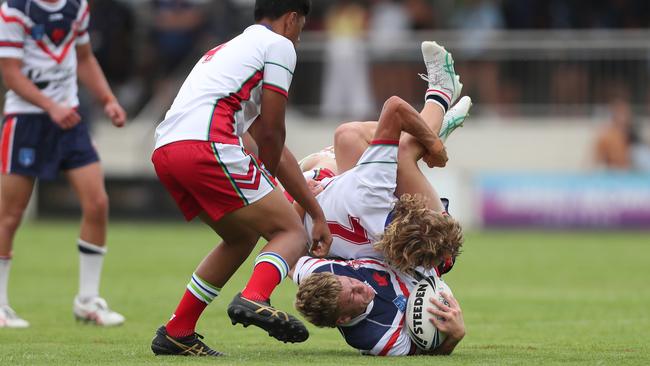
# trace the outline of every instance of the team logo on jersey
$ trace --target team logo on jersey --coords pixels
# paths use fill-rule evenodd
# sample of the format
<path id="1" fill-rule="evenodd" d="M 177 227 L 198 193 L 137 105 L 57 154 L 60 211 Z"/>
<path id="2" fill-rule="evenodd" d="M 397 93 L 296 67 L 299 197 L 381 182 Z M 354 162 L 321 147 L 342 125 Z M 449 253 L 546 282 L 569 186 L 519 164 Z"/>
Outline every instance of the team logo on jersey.
<path id="1" fill-rule="evenodd" d="M 66 35 L 66 31 L 64 29 L 60 28 L 56 28 L 54 29 L 53 29 L 50 35 L 51 40 L 56 44 L 60 44 L 63 39 Z"/>
<path id="2" fill-rule="evenodd" d="M 393 298 L 393 302 L 398 309 L 403 313 L 405 313 L 406 309 L 407 302 L 407 298 L 403 295 L 400 295 L 394 299 Z"/>
<path id="3" fill-rule="evenodd" d="M 33 165 L 35 161 L 35 150 L 32 148 L 21 148 L 19 151 L 18 159 L 20 164 L 24 167 L 29 167 Z"/>
<path id="4" fill-rule="evenodd" d="M 45 26 L 41 24 L 35 24 L 31 29 L 31 35 L 33 39 L 37 41 L 42 40 L 42 39 L 45 34 Z"/>
<path id="5" fill-rule="evenodd" d="M 373 279 L 379 286 L 384 287 L 389 285 L 387 277 L 383 275 L 378 272 L 374 272 L 372 278 L 373 276 Z"/>

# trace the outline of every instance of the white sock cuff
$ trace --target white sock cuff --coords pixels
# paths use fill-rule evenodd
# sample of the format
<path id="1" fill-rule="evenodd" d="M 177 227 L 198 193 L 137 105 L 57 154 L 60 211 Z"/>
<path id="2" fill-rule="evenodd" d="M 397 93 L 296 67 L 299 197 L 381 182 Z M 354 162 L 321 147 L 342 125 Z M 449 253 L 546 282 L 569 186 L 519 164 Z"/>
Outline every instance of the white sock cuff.
<path id="1" fill-rule="evenodd" d="M 96 254 L 103 255 L 107 253 L 107 248 L 98 246 L 98 245 L 87 242 L 79 238 L 77 241 L 79 251 L 82 253 L 87 254 Z"/>

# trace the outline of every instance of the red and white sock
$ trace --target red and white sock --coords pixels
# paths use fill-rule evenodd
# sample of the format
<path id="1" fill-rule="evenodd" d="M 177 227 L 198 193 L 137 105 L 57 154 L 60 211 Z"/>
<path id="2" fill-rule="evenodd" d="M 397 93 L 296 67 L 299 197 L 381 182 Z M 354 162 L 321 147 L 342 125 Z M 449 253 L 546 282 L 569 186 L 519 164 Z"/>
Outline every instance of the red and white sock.
<path id="1" fill-rule="evenodd" d="M 167 333 L 172 337 L 179 338 L 191 335 L 195 332 L 196 323 L 204 310 L 218 295 L 221 289 L 210 284 L 199 277 L 194 273 L 191 279 L 187 286 L 184 294 L 174 313 L 166 326 Z"/>
<path id="2" fill-rule="evenodd" d="M 289 268 L 285 260 L 278 254 L 270 252 L 264 252 L 259 254 L 255 261 L 255 265 L 253 273 L 250 279 L 242 293 L 242 297 L 255 301 L 267 301 L 274 290 L 277 286 L 287 275 Z"/>

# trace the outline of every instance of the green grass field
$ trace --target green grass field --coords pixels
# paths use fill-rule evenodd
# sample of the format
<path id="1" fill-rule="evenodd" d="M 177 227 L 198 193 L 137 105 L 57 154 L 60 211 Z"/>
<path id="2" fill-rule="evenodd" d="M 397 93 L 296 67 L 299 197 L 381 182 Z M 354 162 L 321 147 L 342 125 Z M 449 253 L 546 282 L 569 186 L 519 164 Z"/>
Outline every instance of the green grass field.
<path id="1" fill-rule="evenodd" d="M 251 262 L 245 264 L 215 302 L 206 311 L 198 327 L 208 344 L 229 355 L 220 359 L 205 359 L 153 356 L 149 348 L 155 329 L 166 321 L 174 309 L 195 266 L 218 240 L 204 226 L 183 224 L 111 224 L 110 247 L 103 278 L 102 293 L 112 306 L 127 317 L 127 324 L 118 328 L 102 329 L 76 323 L 71 315 L 71 304 L 77 288 L 76 223 L 29 223 L 18 232 L 10 284 L 10 297 L 14 308 L 32 324 L 27 330 L 0 329 L 0 365 L 100 365 L 203 364 L 290 365 L 363 365 L 367 364 L 512 365 L 582 364 L 587 365 L 650 365 L 650 233 L 591 233 L 493 232 L 468 234 L 464 252 L 454 270 L 446 278 L 463 307 L 468 334 L 451 357 L 419 357 L 383 359 L 360 356 L 345 344 L 336 330 L 310 327 L 311 337 L 307 342 L 295 345 L 278 343 L 256 328 L 232 327 L 224 309 L 234 294 L 242 288 L 251 271 Z M 291 308 L 294 285 L 286 281 L 274 294 L 274 304 L 285 309 Z"/>

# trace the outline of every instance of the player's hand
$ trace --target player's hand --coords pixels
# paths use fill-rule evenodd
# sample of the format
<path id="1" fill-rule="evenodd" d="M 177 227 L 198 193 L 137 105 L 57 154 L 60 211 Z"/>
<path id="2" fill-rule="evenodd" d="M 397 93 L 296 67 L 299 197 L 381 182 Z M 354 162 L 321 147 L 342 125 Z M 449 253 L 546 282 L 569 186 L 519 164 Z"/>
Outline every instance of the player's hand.
<path id="1" fill-rule="evenodd" d="M 432 149 L 428 149 L 422 159 L 426 163 L 429 168 L 438 167 L 445 167 L 448 160 L 447 151 L 446 153 L 446 149 L 443 144 L 441 147 L 436 148 Z"/>
<path id="2" fill-rule="evenodd" d="M 326 222 L 324 219 L 314 219 L 313 222 L 312 235 L 311 252 L 313 256 L 320 257 L 325 257 L 329 252 L 330 247 L 332 242 L 332 237 L 330 231 Z"/>
<path id="3" fill-rule="evenodd" d="M 70 129 L 77 125 L 81 120 L 80 116 L 75 109 L 57 104 L 53 104 L 47 111 L 48 115 L 56 125 L 65 130 Z"/>
<path id="4" fill-rule="evenodd" d="M 444 333 L 449 337 L 457 341 L 461 340 L 465 334 L 465 328 L 462 311 L 457 300 L 451 295 L 444 292 L 441 292 L 442 297 L 450 304 L 448 306 L 439 301 L 434 298 L 430 298 L 430 302 L 439 309 L 427 308 L 427 311 L 432 314 L 436 315 L 436 317 L 432 317 L 430 320 L 438 330 Z"/>
<path id="5" fill-rule="evenodd" d="M 126 122 L 126 113 L 117 101 L 110 101 L 104 105 L 104 112 L 107 117 L 110 118 L 113 125 L 119 128 L 124 126 Z"/>
<path id="6" fill-rule="evenodd" d="M 313 195 L 315 197 L 322 192 L 324 188 L 322 187 L 321 183 L 317 181 L 312 179 L 308 179 L 306 182 L 308 187 Z"/>

